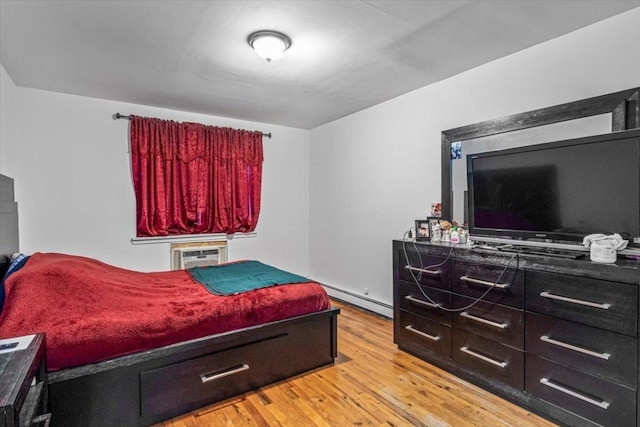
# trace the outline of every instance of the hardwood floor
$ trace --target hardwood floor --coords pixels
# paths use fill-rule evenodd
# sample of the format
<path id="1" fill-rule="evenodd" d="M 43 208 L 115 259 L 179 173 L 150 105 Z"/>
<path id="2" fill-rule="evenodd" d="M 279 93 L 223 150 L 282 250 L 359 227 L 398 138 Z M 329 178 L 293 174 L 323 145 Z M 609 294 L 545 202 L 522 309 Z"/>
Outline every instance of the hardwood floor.
<path id="1" fill-rule="evenodd" d="M 334 305 L 342 309 L 339 319 L 338 345 L 339 355 L 335 364 L 190 413 L 157 425 L 165 427 L 224 426 L 359 426 L 364 425 L 448 427 L 483 426 L 555 426 L 548 421 L 397 349 L 393 341 L 393 326 L 391 321 L 356 309 L 335 300 Z"/>

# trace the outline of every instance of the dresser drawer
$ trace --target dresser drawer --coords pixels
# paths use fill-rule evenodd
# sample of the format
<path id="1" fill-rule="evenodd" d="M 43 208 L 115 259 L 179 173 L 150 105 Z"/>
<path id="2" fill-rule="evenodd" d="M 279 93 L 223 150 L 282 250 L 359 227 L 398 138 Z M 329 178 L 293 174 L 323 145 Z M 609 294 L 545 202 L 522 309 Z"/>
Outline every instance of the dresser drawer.
<path id="1" fill-rule="evenodd" d="M 473 305 L 463 311 L 454 312 L 452 315 L 454 324 L 459 327 L 467 331 L 515 348 L 520 350 L 524 350 L 524 314 L 523 310 L 505 306 L 492 302 L 478 301 L 472 298 L 455 295 L 452 298 L 452 307 L 461 308 Z"/>
<path id="2" fill-rule="evenodd" d="M 434 355 L 449 358 L 451 357 L 451 327 L 429 319 L 408 312 L 400 311 L 400 326 L 399 331 L 400 339 L 396 341 L 400 347 L 422 357 L 428 357 Z"/>
<path id="3" fill-rule="evenodd" d="M 528 354 L 526 359 L 527 371 L 525 390 L 533 395 L 601 425 L 619 427 L 636 425 L 636 391 L 632 389 L 544 360 Z"/>
<path id="4" fill-rule="evenodd" d="M 637 299 L 638 295 L 637 286 L 627 285 L 620 283 L 574 276 L 533 271 L 527 271 L 526 277 L 527 283 L 527 310 L 613 331 L 636 337 L 637 335 L 638 307 Z"/>
<path id="5" fill-rule="evenodd" d="M 426 317 L 439 322 L 447 324 L 451 324 L 451 317 L 450 312 L 438 308 L 436 304 L 446 307 L 451 307 L 451 293 L 433 288 L 423 286 L 419 289 L 418 285 L 408 283 L 401 280 L 397 285 L 397 289 L 400 307 L 403 310 Z M 431 301 L 426 298 L 428 296 Z"/>
<path id="6" fill-rule="evenodd" d="M 287 334 L 282 334 L 201 357 L 152 370 L 141 372 L 140 377 L 141 411 L 142 416 L 156 415 L 172 412 L 174 408 L 197 407 L 210 402 L 230 397 L 271 382 L 278 377 L 282 369 L 279 365 L 289 362 L 277 359 L 282 346 L 287 344 Z"/>
<path id="7" fill-rule="evenodd" d="M 446 289 L 450 288 L 450 275 L 449 262 L 443 258 L 407 250 L 407 257 L 401 249 L 398 256 L 398 274 L 400 278 L 411 283 L 419 283 L 427 286 Z"/>
<path id="8" fill-rule="evenodd" d="M 527 312 L 526 317 L 527 328 L 526 343 L 527 352 L 560 364 L 625 385 L 631 388 L 637 388 L 637 340 L 632 337 L 567 321 Z"/>
<path id="9" fill-rule="evenodd" d="M 495 302 L 505 305 L 520 308 L 524 308 L 524 274 L 522 270 L 515 268 L 516 263 L 505 270 L 505 266 L 476 264 L 461 262 L 456 262 L 452 269 L 452 291 L 461 294 L 477 298 L 485 294 L 483 300 Z"/>
<path id="10" fill-rule="evenodd" d="M 486 377 L 500 381 L 519 389 L 524 389 L 524 354 L 520 351 L 500 344 L 496 342 L 455 327 L 453 328 L 452 359 L 462 366 Z"/>

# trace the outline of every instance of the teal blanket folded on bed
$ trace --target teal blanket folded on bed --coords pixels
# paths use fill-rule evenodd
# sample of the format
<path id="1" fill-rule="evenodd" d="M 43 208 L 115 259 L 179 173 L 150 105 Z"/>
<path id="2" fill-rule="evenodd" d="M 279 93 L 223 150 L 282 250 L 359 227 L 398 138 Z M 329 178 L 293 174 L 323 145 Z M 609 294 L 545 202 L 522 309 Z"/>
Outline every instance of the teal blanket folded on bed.
<path id="1" fill-rule="evenodd" d="M 187 270 L 193 279 L 205 286 L 208 291 L 216 295 L 232 295 L 270 286 L 294 283 L 305 283 L 310 281 L 308 278 L 290 273 L 264 264 L 257 261 L 244 261 L 240 262 L 215 266 L 201 267 L 197 267 Z"/>

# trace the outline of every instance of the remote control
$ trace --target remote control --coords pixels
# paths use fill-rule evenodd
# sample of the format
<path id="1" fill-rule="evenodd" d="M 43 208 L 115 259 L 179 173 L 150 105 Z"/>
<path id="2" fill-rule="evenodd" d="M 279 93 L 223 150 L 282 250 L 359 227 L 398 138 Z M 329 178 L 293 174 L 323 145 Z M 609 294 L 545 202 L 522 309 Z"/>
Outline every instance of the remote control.
<path id="1" fill-rule="evenodd" d="M 0 350 L 4 350 L 14 348 L 18 346 L 19 342 L 15 341 L 17 342 L 13 342 L 0 344 Z"/>

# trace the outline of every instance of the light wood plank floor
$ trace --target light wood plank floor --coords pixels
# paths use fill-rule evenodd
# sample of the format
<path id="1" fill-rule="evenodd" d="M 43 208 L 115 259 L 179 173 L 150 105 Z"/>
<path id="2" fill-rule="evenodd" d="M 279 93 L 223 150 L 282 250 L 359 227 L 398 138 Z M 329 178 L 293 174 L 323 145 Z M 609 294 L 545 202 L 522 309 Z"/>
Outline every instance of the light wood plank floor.
<path id="1" fill-rule="evenodd" d="M 164 427 L 223 426 L 294 426 L 298 427 L 317 426 L 425 426 L 429 427 L 502 426 L 554 426 L 554 424 L 397 349 L 393 341 L 393 326 L 391 321 L 334 301 L 334 305 L 342 309 L 339 319 L 338 346 L 339 356 L 333 366 L 323 368 L 193 412 L 158 425 Z"/>

